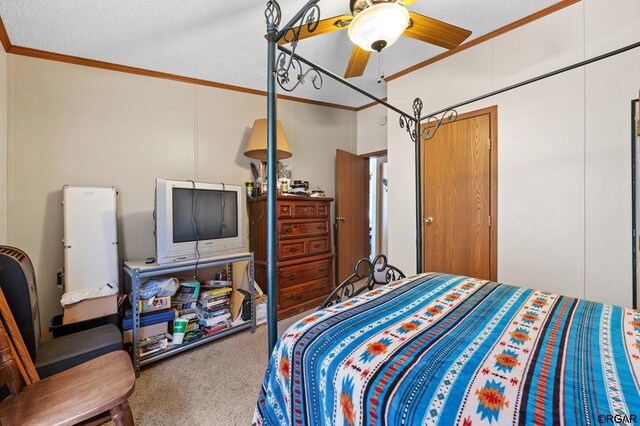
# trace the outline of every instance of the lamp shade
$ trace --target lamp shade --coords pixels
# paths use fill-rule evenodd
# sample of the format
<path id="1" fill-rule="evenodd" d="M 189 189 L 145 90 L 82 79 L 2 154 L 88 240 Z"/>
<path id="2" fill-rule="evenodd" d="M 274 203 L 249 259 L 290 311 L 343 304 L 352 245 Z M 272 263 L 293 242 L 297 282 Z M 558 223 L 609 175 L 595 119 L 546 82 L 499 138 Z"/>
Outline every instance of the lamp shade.
<path id="1" fill-rule="evenodd" d="M 380 51 L 396 42 L 400 36 L 404 33 L 409 23 L 409 13 L 405 7 L 396 3 L 378 3 L 363 10 L 356 15 L 349 26 L 348 30 L 348 34 L 353 43 L 367 51 Z"/>
<path id="2" fill-rule="evenodd" d="M 244 154 L 245 156 L 263 161 L 267 161 L 267 118 L 255 120 L 251 133 L 248 139 Z M 276 156 L 278 160 L 288 158 L 292 156 L 292 152 L 287 139 L 282 123 L 278 120 L 277 123 L 277 151 Z"/>

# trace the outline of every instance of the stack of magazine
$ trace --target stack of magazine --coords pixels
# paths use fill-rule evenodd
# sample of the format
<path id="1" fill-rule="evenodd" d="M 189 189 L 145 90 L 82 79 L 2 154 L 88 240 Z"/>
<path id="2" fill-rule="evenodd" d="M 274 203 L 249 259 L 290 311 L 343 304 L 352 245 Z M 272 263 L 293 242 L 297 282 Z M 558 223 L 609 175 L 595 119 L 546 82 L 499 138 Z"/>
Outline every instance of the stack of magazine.
<path id="1" fill-rule="evenodd" d="M 167 348 L 168 344 L 168 338 L 163 334 L 152 336 L 141 339 L 139 343 L 139 355 L 142 356 L 151 354 Z"/>
<path id="2" fill-rule="evenodd" d="M 208 281 L 207 286 L 201 288 L 197 304 L 195 309 L 198 317 L 201 331 L 206 335 L 210 335 L 230 327 L 230 321 L 231 317 L 229 296 L 232 290 L 229 283 L 225 281 L 217 281 L 212 283 Z"/>

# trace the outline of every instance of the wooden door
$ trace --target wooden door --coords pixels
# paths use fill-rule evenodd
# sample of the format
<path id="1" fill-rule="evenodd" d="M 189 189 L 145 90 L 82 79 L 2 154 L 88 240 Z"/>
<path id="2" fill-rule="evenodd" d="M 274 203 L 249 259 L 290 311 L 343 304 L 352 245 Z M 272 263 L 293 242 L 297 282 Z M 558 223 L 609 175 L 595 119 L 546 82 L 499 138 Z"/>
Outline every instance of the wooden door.
<path id="1" fill-rule="evenodd" d="M 492 160 L 492 128 L 492 112 L 494 108 L 463 115 L 455 122 L 442 125 L 430 141 L 422 141 L 423 215 L 423 271 L 442 272 L 495 280 L 497 269 L 495 231 L 496 218 L 491 205 L 495 205 L 497 188 L 495 164 Z"/>
<path id="2" fill-rule="evenodd" d="M 336 150 L 336 215 L 335 219 L 337 262 L 337 285 L 351 274 L 357 261 L 364 257 L 369 257 L 369 159 L 341 150 Z"/>

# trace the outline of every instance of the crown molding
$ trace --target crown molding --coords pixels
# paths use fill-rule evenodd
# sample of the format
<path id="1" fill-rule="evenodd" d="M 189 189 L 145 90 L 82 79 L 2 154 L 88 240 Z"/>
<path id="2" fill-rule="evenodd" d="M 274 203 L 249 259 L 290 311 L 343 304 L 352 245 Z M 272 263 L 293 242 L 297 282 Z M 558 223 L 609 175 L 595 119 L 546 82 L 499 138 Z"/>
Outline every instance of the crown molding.
<path id="1" fill-rule="evenodd" d="M 417 70 L 456 54 L 460 52 L 489 40 L 534 21 L 558 11 L 581 1 L 582 0 L 563 0 L 537 12 L 506 25 L 468 42 L 462 44 L 455 48 L 442 53 L 410 67 L 386 77 L 384 81 L 388 82 L 396 79 Z"/>
<path id="2" fill-rule="evenodd" d="M 374 101 L 356 108 L 356 111 L 361 111 L 377 105 L 380 103 L 376 101 Z M 382 100 L 386 102 L 387 101 L 387 97 L 382 98 Z"/>
<path id="3" fill-rule="evenodd" d="M 262 96 L 266 96 L 266 91 L 178 75 L 107 62 L 14 45 L 11 42 L 1 17 L 0 18 L 0 41 L 6 53 L 90 67 L 182 82 L 186 83 Z M 563 0 L 557 3 L 528 16 L 490 32 L 467 43 L 462 44 L 456 48 L 442 53 L 384 78 L 386 82 L 391 81 L 491 39 L 581 1 L 582 0 Z M 375 106 L 378 102 L 373 102 L 357 107 L 296 97 L 288 95 L 278 94 L 278 99 L 351 111 L 360 111 Z"/>
<path id="4" fill-rule="evenodd" d="M 267 95 L 266 91 L 189 77 L 107 62 L 53 52 L 13 45 L 11 43 L 1 18 L 0 16 L 0 41 L 1 41 L 6 53 L 17 55 L 72 64 L 150 77 L 171 80 L 191 84 L 227 90 L 256 95 L 263 96 Z M 291 96 L 290 95 L 278 94 L 278 99 L 344 110 L 351 111 L 357 111 L 357 107 Z"/>
<path id="5" fill-rule="evenodd" d="M 6 53 L 7 51 L 7 54 L 11 46 L 11 43 L 7 32 L 1 17 L 0 18 L 0 41 Z"/>

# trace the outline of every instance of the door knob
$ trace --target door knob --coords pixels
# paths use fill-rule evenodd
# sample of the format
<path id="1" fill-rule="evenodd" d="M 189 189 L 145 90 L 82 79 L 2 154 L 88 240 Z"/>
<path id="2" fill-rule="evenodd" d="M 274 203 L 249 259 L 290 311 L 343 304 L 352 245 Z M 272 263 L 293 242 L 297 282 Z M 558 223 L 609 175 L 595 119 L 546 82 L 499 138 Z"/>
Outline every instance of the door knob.
<path id="1" fill-rule="evenodd" d="M 336 221 L 340 221 L 344 222 L 346 219 L 343 217 L 339 217 L 341 216 L 337 217 L 336 216 Z"/>
<path id="2" fill-rule="evenodd" d="M 426 224 L 430 224 L 433 223 L 434 220 L 433 217 L 428 217 L 423 219 Z"/>

